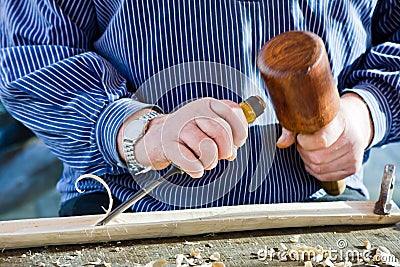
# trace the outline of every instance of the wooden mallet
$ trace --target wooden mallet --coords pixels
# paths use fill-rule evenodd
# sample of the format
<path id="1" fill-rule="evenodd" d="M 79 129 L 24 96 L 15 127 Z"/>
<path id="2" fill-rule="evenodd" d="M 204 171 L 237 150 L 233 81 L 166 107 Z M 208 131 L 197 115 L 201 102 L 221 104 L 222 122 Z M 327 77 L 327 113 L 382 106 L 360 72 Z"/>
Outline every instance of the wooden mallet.
<path id="1" fill-rule="evenodd" d="M 268 91 L 278 119 L 281 125 L 285 128 L 295 133 L 306 134 L 311 134 L 316 132 L 332 121 L 337 114 L 339 109 L 339 94 L 333 78 L 324 44 L 321 38 L 314 33 L 303 31 L 291 31 L 279 35 L 268 41 L 261 49 L 258 55 L 257 66 L 260 71 Z M 332 182 L 321 182 L 322 186 L 329 195 L 341 195 L 345 189 L 345 180 Z"/>

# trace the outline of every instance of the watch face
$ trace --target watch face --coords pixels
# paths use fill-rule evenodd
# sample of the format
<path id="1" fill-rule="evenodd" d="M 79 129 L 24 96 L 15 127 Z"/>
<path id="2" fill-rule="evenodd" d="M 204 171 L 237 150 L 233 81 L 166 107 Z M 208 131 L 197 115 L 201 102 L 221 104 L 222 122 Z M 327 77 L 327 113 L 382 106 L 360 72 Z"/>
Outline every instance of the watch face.
<path id="1" fill-rule="evenodd" d="M 137 139 L 142 135 L 144 128 L 147 122 L 146 121 L 137 119 L 138 120 L 134 120 L 127 125 L 124 130 L 124 139 L 136 140 Z"/>

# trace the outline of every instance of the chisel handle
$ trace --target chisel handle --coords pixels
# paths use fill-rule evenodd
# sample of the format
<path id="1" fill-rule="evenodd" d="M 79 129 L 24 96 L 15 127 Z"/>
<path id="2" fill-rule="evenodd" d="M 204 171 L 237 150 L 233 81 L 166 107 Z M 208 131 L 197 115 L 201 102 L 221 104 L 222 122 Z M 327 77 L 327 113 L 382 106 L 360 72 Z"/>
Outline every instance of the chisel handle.
<path id="1" fill-rule="evenodd" d="M 311 134 L 317 132 L 333 120 L 337 114 L 339 109 L 340 98 L 330 67 L 329 62 L 323 41 L 320 37 L 313 33 L 304 31 L 292 31 L 278 35 L 267 42 L 261 49 L 258 55 L 257 66 L 265 83 L 277 117 L 281 125 L 285 128 L 295 133 L 306 134 Z M 322 182 L 321 185 L 329 195 L 340 195 L 345 189 L 345 180 L 331 182 Z"/>

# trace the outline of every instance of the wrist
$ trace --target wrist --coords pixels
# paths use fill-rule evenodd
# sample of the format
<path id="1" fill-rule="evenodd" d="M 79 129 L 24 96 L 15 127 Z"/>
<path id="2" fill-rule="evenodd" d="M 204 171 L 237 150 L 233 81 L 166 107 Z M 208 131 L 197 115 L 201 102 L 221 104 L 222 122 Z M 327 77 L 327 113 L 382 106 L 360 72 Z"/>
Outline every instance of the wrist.
<path id="1" fill-rule="evenodd" d="M 151 120 L 148 124 L 147 129 L 145 133 L 142 137 L 138 139 L 135 145 L 135 154 L 137 162 L 145 166 L 152 166 L 152 169 L 156 170 L 160 170 L 166 168 L 171 164 L 164 154 L 164 147 L 162 143 L 163 137 L 162 137 L 166 119 L 168 115 L 163 114 Z"/>
<path id="2" fill-rule="evenodd" d="M 107 172 L 116 174 L 125 172 L 125 165 L 121 160 L 121 158 L 118 152 L 117 141 L 118 132 L 121 126 L 124 122 L 126 118 L 130 117 L 130 115 L 142 110 L 147 109 L 149 110 L 157 108 L 156 106 L 139 102 L 129 98 L 122 98 L 106 105 L 99 115 L 95 127 L 95 131 L 94 133 L 97 146 L 107 165 Z"/>
<path id="3" fill-rule="evenodd" d="M 136 159 L 136 144 L 143 136 L 147 130 L 151 121 L 155 118 L 161 114 L 154 111 L 150 109 L 145 109 L 137 112 L 127 118 L 121 126 L 118 131 L 117 138 L 117 148 L 120 159 L 123 161 L 131 173 L 135 174 L 147 171 L 151 169 L 151 164 L 146 166 L 144 165 Z"/>
<path id="4" fill-rule="evenodd" d="M 360 124 L 362 127 L 366 137 L 365 142 L 366 144 L 365 149 L 370 145 L 373 139 L 374 135 L 374 129 L 372 117 L 368 106 L 364 100 L 364 99 L 359 96 L 358 94 L 352 92 L 348 92 L 344 94 L 343 94 L 341 98 L 345 101 L 348 101 L 351 106 L 351 110 L 356 112 L 359 114 L 360 120 Z M 350 114 L 348 115 L 352 115 L 354 114 Z"/>

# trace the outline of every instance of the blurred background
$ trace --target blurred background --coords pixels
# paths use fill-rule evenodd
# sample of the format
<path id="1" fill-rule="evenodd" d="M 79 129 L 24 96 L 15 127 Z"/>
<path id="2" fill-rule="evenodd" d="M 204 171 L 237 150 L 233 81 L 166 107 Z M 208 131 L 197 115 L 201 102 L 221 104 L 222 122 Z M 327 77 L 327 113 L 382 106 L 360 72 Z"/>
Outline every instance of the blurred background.
<path id="1" fill-rule="evenodd" d="M 34 137 L 32 133 L 8 114 L 0 102 L 0 216 L 0 220 L 5 220 L 44 217 L 53 217 L 58 216 L 58 212 L 60 195 L 55 188 L 58 179 L 61 175 L 62 167 L 61 162 L 51 154 L 41 141 Z M 371 155 L 365 167 L 365 183 L 370 192 L 370 196 L 371 200 L 377 200 L 379 196 L 381 182 L 384 166 L 389 163 L 394 164 L 397 168 L 396 172 L 397 178 L 393 199 L 400 206 L 400 142 L 377 149 L 372 149 Z"/>

